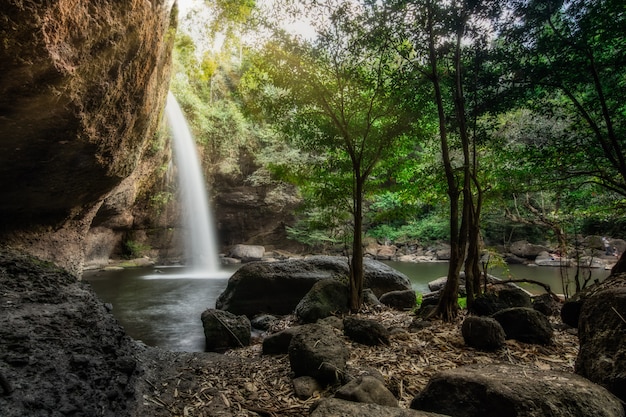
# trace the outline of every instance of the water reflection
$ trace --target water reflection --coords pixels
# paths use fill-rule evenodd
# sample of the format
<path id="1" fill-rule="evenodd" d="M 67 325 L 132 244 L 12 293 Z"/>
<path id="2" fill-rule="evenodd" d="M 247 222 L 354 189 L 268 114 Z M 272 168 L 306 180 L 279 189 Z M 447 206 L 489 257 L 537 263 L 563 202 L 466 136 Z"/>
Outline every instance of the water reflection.
<path id="1" fill-rule="evenodd" d="M 180 268 L 140 268 L 106 272 L 88 273 L 85 278 L 92 286 L 102 301 L 113 305 L 113 313 L 131 337 L 142 341 L 148 345 L 175 351 L 203 351 L 205 344 L 200 314 L 207 308 L 214 308 L 216 299 L 226 287 L 229 276 L 235 271 L 237 267 L 231 267 L 221 277 L 206 279 L 200 276 L 186 276 L 186 271 Z M 414 290 L 424 293 L 428 291 L 428 282 L 447 274 L 448 263 L 416 263 L 384 262 L 410 277 Z M 558 293 L 562 292 L 559 267 L 532 267 L 521 265 L 511 265 L 507 271 L 495 270 L 489 272 L 503 278 L 510 276 L 517 279 L 526 278 L 540 281 L 550 285 L 553 291 Z M 609 271 L 593 269 L 593 278 L 603 279 L 608 276 Z M 544 289 L 526 284 L 519 284 L 533 292 L 541 293 Z M 574 270 L 570 269 L 568 273 L 573 276 Z"/>
<path id="2" fill-rule="evenodd" d="M 123 326 L 130 336 L 147 344 L 175 351 L 203 351 L 205 342 L 200 315 L 206 308 L 214 308 L 216 299 L 225 288 L 232 271 L 218 278 L 201 279 L 197 276 L 185 277 L 184 271 L 179 268 L 158 269 L 159 274 L 152 268 L 138 268 L 121 271 L 111 271 L 86 274 L 85 278 L 91 285 L 102 301 L 113 305 L 113 314 Z"/>

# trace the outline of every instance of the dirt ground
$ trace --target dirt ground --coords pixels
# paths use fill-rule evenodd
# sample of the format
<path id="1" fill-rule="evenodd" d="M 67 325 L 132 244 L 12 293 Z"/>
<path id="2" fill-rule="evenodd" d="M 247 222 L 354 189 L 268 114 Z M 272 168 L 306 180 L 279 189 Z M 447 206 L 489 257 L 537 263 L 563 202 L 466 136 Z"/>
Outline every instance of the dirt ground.
<path id="1" fill-rule="evenodd" d="M 232 416 L 303 416 L 320 397 L 331 395 L 333 387 L 304 400 L 296 398 L 292 388 L 289 361 L 286 355 L 262 356 L 260 338 L 248 347 L 221 354 L 169 352 L 146 346 L 127 337 L 103 302 L 98 299 L 87 283 L 79 282 L 69 274 L 27 257 L 0 249 L 0 417 L 70 416 L 153 417 Z M 556 331 L 553 346 L 537 346 L 508 341 L 505 348 L 493 353 L 478 352 L 465 346 L 459 330 L 461 324 L 434 322 L 415 333 L 407 331 L 414 318 L 410 313 L 383 310 L 362 313 L 394 330 L 389 346 L 375 347 L 359 345 L 344 339 L 352 353 L 347 368 L 356 375 L 362 370 L 374 368 L 381 373 L 402 407 L 407 407 L 411 400 L 437 371 L 473 363 L 507 362 L 533 368 L 572 371 L 578 348 L 577 337 L 566 330 Z M 287 316 L 280 324 L 286 327 L 294 323 Z"/>

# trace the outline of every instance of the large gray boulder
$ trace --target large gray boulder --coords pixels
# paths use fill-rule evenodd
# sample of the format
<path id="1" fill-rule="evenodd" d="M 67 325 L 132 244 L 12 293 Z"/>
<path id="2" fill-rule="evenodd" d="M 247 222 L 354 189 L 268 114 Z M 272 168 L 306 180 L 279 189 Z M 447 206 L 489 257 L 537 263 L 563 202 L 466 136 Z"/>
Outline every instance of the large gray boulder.
<path id="1" fill-rule="evenodd" d="M 364 403 L 349 401 L 333 398 L 326 398 L 315 404 L 312 408 L 311 417 L 361 417 L 365 416 L 370 417 L 447 417 L 440 414 L 422 411 L 405 409 L 397 407 L 391 407 L 368 403 Z"/>
<path id="2" fill-rule="evenodd" d="M 292 338 L 288 350 L 290 365 L 296 377 L 303 376 L 311 376 L 322 384 L 333 384 L 344 380 L 346 368 L 346 363 L 349 353 L 342 340 L 336 335 L 331 327 L 317 324 L 306 324 L 298 327 L 297 333 Z"/>
<path id="3" fill-rule="evenodd" d="M 536 369 L 506 364 L 481 364 L 462 367 L 440 372 L 431 378 L 427 385 L 411 403 L 411 408 L 447 414 L 457 417 L 484 417 L 488 416 L 513 417 L 624 417 L 624 410 L 620 400 L 603 387 L 575 374 L 552 371 L 541 371 Z"/>
<path id="4" fill-rule="evenodd" d="M 626 281 L 623 286 L 606 289 L 593 295 L 585 300 L 580 316 L 578 331 L 580 347 L 576 363 L 576 373 L 581 375 L 605 387 L 622 400 L 626 402 Z"/>
<path id="5" fill-rule="evenodd" d="M 258 261 L 262 259 L 265 253 L 265 249 L 264 246 L 256 245 L 251 245 L 237 244 L 230 250 L 229 255 L 232 258 L 239 259 L 244 262 Z"/>
<path id="6" fill-rule="evenodd" d="M 547 252 L 550 250 L 546 247 L 541 245 L 532 244 L 524 240 L 518 241 L 512 243 L 510 248 L 510 252 L 516 256 L 527 259 L 534 259 L 542 252 Z"/>
<path id="7" fill-rule="evenodd" d="M 616 273 L 608 277 L 603 281 L 597 284 L 595 284 L 573 295 L 573 296 L 566 300 L 561 309 L 561 317 L 562 321 L 572 327 L 578 327 L 579 318 L 585 301 L 598 293 L 611 288 L 620 288 L 626 286 L 626 273 Z"/>
<path id="8" fill-rule="evenodd" d="M 314 256 L 304 259 L 298 259 L 267 263 L 263 262 L 254 262 L 243 265 L 228 281 L 227 287 L 217 299 L 216 308 L 251 317 L 261 313 L 283 315 L 292 313 L 300 301 L 310 290 L 317 281 L 328 279 L 347 280 L 349 272 L 347 259 L 342 257 Z M 410 280 L 405 275 L 378 261 L 364 259 L 365 287 L 371 289 L 377 297 L 389 291 L 411 289 Z"/>
<path id="9" fill-rule="evenodd" d="M 336 280 L 321 280 L 314 284 L 310 291 L 301 299 L 295 309 L 295 313 L 299 321 L 305 323 L 314 323 L 319 319 L 325 318 L 336 313 L 344 313 L 349 311 L 348 304 L 348 287 L 346 283 Z"/>

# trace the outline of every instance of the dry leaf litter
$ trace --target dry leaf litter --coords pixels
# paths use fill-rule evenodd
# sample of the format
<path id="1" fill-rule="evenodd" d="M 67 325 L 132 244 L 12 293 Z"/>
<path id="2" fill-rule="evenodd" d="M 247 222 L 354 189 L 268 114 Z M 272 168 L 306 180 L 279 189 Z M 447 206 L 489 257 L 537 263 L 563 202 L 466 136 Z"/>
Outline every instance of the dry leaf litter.
<path id="1" fill-rule="evenodd" d="M 384 309 L 383 311 L 363 313 L 359 316 L 379 321 L 392 332 L 389 345 L 367 346 L 352 342 L 336 329 L 349 348 L 348 372 L 356 374 L 363 369 L 376 369 L 384 376 L 387 386 L 399 400 L 400 407 L 408 408 L 411 401 L 427 383 L 431 376 L 440 371 L 471 364 L 509 363 L 530 368 L 573 372 L 578 349 L 578 337 L 566 330 L 555 330 L 553 344 L 549 346 L 532 345 L 511 340 L 506 341 L 505 347 L 495 352 L 482 352 L 466 346 L 460 332 L 463 314 L 453 323 L 434 321 L 427 327 L 411 333 L 407 330 L 415 317 L 412 313 Z M 300 400 L 294 394 L 288 355 L 262 355 L 261 337 L 250 346 L 225 352 L 223 360 L 207 363 L 206 367 L 191 363 L 178 374 L 158 383 L 150 382 L 154 395 L 144 396 L 144 405 L 149 404 L 160 410 L 159 414 L 184 417 L 219 416 L 306 416 L 310 407 L 322 397 L 332 395 L 332 387 L 306 400 Z M 293 317 L 285 317 L 270 331 L 277 331 L 296 324 Z M 188 380 L 193 380 L 192 388 L 187 388 Z"/>

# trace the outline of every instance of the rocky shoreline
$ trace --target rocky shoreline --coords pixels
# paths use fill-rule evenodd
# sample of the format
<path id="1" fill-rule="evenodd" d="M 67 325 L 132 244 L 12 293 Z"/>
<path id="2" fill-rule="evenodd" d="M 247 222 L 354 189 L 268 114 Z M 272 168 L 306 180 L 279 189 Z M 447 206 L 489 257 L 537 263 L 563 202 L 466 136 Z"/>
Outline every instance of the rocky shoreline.
<path id="1" fill-rule="evenodd" d="M 430 414 L 407 409 L 417 394 L 423 390 L 433 377 L 443 371 L 474 364 L 485 367 L 504 363 L 532 371 L 557 371 L 572 374 L 578 352 L 577 336 L 568 327 L 556 326 L 553 344 L 544 346 L 527 344 L 513 340 L 507 341 L 504 348 L 493 352 L 482 352 L 466 346 L 460 333 L 461 318 L 455 323 L 432 322 L 408 332 L 415 318 L 412 313 L 385 309 L 364 311 L 356 316 L 378 321 L 386 328 L 395 329 L 385 346 L 369 346 L 349 341 L 338 328 L 332 331 L 348 347 L 347 372 L 357 375 L 367 369 L 374 369 L 399 402 L 392 412 L 375 405 L 342 404 L 330 399 L 338 386 L 326 387 L 304 399 L 295 395 L 288 355 L 263 355 L 261 339 L 256 337 L 248 347 L 230 350 L 225 353 L 179 353 L 148 347 L 129 338 L 112 316 L 106 305 L 96 297 L 87 283 L 77 281 L 70 274 L 32 258 L 6 251 L 0 251 L 0 305 L 4 313 L 0 318 L 0 373 L 5 383 L 0 384 L 0 415 L 8 417 L 27 416 L 109 416 L 124 417 L 155 416 L 271 416 L 336 415 L 337 407 L 348 413 L 348 407 L 356 407 L 369 415 L 425 416 Z M 287 328 L 296 325 L 294 316 L 285 316 L 278 327 Z"/>

